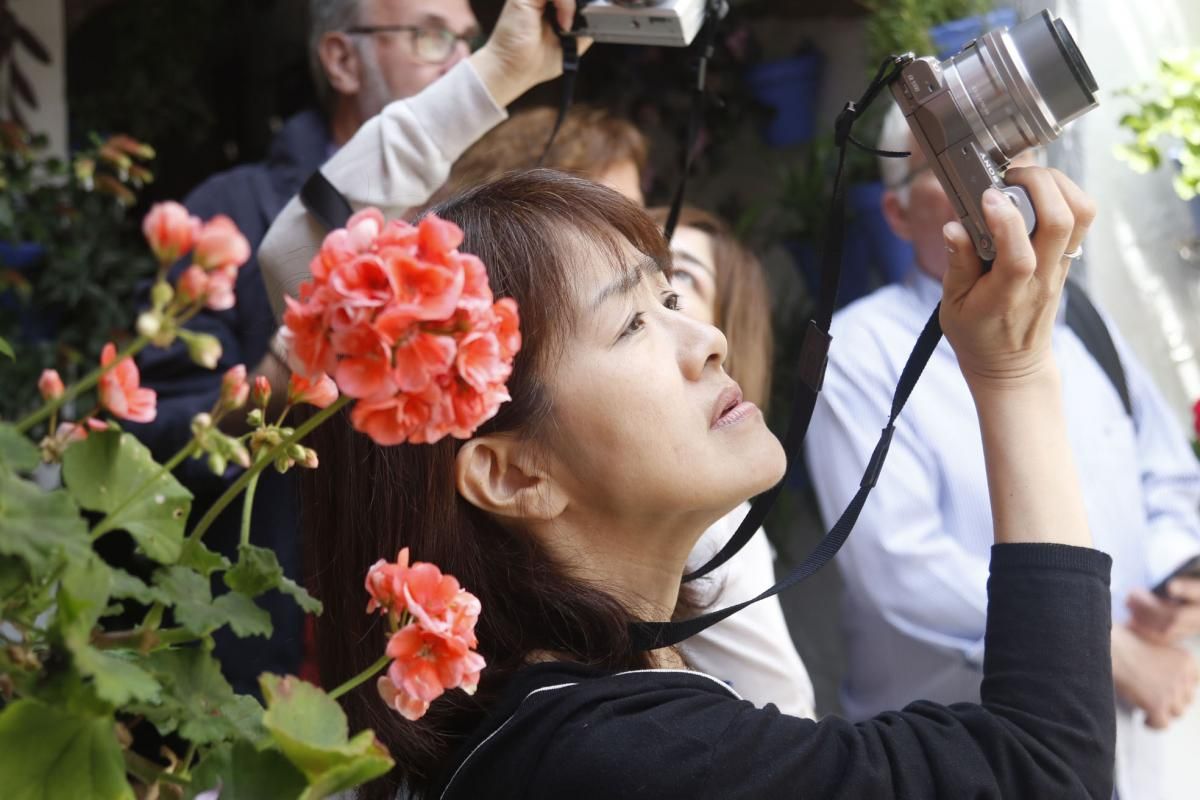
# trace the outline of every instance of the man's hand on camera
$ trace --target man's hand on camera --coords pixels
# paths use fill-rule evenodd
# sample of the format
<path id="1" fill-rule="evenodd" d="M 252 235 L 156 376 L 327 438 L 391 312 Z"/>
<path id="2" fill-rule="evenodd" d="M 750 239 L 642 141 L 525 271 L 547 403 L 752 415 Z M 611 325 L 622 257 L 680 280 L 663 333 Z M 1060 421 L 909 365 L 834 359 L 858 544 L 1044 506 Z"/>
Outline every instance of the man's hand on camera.
<path id="1" fill-rule="evenodd" d="M 1126 601 L 1131 614 L 1130 627 L 1141 637 L 1157 643 L 1172 644 L 1200 634 L 1200 579 L 1181 577 L 1172 580 L 1168 585 L 1168 598 L 1163 598 L 1143 589 L 1132 591 Z"/>
<path id="2" fill-rule="evenodd" d="M 1127 627 L 1119 624 L 1113 626 L 1112 639 L 1113 673 L 1117 694 L 1123 701 L 1144 711 L 1148 728 L 1163 729 L 1184 713 L 1192 702 L 1200 673 L 1195 660 L 1187 651 L 1174 646 L 1154 643 L 1141 638 Z"/>
<path id="3" fill-rule="evenodd" d="M 505 107 L 534 86 L 559 76 L 562 71 L 562 52 L 559 40 L 547 18 L 547 6 L 553 6 L 561 28 L 569 31 L 575 14 L 576 0 L 507 0 L 494 29 L 486 45 L 470 57 L 472 64 L 497 103 Z M 591 42 L 581 39 L 579 43 L 580 53 L 585 50 Z"/>

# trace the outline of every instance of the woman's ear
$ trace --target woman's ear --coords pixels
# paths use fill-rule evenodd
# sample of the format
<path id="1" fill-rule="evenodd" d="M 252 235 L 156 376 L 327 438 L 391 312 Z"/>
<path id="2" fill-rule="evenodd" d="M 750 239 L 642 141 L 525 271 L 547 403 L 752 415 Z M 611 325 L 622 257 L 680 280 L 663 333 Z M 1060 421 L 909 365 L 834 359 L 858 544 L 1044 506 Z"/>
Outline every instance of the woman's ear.
<path id="1" fill-rule="evenodd" d="M 496 516 L 518 519 L 550 520 L 559 516 L 567 507 L 567 497 L 561 486 L 548 474 L 534 467 L 528 445 L 512 436 L 497 434 L 470 439 L 458 450 L 455 467 L 457 491 L 471 504 Z"/>
<path id="2" fill-rule="evenodd" d="M 337 31 L 324 34 L 319 41 L 317 52 L 329 85 L 337 94 L 351 96 L 357 94 L 361 88 L 361 68 L 358 49 L 354 45 L 349 35 Z"/>

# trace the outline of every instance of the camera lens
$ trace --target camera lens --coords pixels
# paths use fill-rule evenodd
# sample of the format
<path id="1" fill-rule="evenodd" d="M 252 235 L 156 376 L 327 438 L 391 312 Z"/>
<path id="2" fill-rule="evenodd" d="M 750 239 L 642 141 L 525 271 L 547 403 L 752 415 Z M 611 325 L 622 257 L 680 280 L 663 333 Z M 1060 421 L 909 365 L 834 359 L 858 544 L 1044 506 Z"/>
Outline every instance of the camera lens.
<path id="1" fill-rule="evenodd" d="M 1008 30 L 1002 28 L 987 33 L 941 64 L 958 112 L 995 164 L 1001 168 L 1024 150 L 1051 142 L 1060 136 L 1063 125 L 1096 106 L 1097 85 L 1069 30 L 1045 10 Z"/>
<path id="2" fill-rule="evenodd" d="M 1026 69 L 1027 74 L 1060 126 L 1080 115 L 1095 104 L 1095 93 L 1098 87 L 1072 36 L 1061 20 L 1052 18 L 1044 11 L 1014 27 L 1009 34 Z"/>

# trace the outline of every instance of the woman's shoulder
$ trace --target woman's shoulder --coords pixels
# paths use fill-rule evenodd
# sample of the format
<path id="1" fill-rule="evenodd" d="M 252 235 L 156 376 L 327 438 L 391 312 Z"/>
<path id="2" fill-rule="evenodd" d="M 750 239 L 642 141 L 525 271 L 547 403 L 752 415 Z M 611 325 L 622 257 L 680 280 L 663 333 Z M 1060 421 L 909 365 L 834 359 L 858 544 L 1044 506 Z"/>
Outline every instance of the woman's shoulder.
<path id="1" fill-rule="evenodd" d="M 727 726 L 731 716 L 752 707 L 723 682 L 703 673 L 684 670 L 643 670 L 609 673 L 579 665 L 539 664 L 517 674 L 491 714 L 462 749 L 442 792 L 433 794 L 434 798 L 561 796 L 569 790 L 575 798 L 620 796 L 646 790 L 648 776 L 670 764 L 673 776 L 694 775 Z M 675 788 L 686 787 L 689 777 Z"/>

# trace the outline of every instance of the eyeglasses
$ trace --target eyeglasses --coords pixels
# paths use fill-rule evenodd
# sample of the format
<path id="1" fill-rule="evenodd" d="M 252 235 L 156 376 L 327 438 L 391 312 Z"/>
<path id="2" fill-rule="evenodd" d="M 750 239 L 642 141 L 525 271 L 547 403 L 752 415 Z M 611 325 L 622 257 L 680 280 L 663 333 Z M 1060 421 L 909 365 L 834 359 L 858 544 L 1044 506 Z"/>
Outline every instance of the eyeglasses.
<path id="1" fill-rule="evenodd" d="M 476 50 L 481 43 L 481 34 L 460 35 L 441 27 L 426 27 L 410 25 L 380 25 L 376 26 L 356 26 L 348 29 L 344 32 L 350 34 L 370 35 L 392 33 L 409 33 L 410 48 L 416 58 L 425 63 L 436 65 L 445 63 L 452 57 L 456 46 L 460 41 L 465 42 L 472 51 Z"/>

